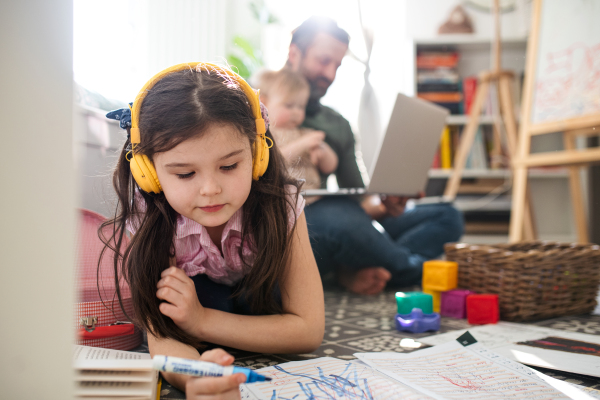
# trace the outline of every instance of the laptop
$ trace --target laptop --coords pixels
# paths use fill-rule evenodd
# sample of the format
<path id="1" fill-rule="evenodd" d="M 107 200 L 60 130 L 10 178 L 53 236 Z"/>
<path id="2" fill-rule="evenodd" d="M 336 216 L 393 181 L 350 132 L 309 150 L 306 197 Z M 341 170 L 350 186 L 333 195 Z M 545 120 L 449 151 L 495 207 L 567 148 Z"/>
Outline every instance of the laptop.
<path id="1" fill-rule="evenodd" d="M 335 191 L 329 191 L 325 189 L 312 189 L 301 192 L 305 196 L 355 195 L 368 194 L 382 194 L 412 197 L 417 197 L 420 192 L 424 191 L 428 180 L 428 173 L 440 142 L 440 138 L 449 113 L 447 109 L 421 99 L 398 94 L 387 128 L 380 142 L 373 161 L 372 172 L 368 185 L 364 188 L 342 188 Z M 444 199 L 424 198 L 422 202 L 438 202 Z"/>

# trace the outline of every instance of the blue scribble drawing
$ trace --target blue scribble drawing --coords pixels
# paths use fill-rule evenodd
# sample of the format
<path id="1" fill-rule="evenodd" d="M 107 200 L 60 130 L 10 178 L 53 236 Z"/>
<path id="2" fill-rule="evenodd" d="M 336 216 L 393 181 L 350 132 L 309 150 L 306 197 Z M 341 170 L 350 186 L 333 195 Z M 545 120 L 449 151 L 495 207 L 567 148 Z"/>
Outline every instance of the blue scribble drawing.
<path id="1" fill-rule="evenodd" d="M 327 376 L 324 374 L 321 367 L 317 367 L 318 371 L 318 375 L 308 374 L 297 374 L 290 372 L 279 366 L 273 366 L 278 370 L 292 376 L 304 378 L 311 380 L 307 383 L 297 382 L 301 391 L 307 400 L 318 400 L 325 399 L 336 400 L 340 399 L 357 400 L 374 400 L 366 378 L 359 378 L 356 366 L 348 362 L 343 372 L 339 375 L 331 374 Z M 291 397 L 282 397 L 277 395 L 276 390 L 273 390 L 271 400 L 294 400 L 305 399 L 298 394 Z"/>

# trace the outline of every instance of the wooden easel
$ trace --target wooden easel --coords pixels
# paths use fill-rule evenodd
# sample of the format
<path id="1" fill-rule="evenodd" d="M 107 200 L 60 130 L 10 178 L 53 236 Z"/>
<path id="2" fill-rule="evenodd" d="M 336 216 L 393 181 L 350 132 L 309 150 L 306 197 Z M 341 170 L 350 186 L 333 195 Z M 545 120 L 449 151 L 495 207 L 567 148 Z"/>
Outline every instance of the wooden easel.
<path id="1" fill-rule="evenodd" d="M 576 150 L 575 141 L 576 136 L 596 135 L 600 134 L 600 113 L 592 113 L 560 120 L 546 122 L 532 123 L 532 118 L 534 89 L 536 84 L 537 61 L 541 32 L 541 16 L 543 4 L 543 0 L 534 0 L 533 7 L 531 31 L 528 45 L 522 114 L 519 138 L 516 156 L 512 161 L 514 173 L 512 200 L 512 210 L 510 223 L 509 242 L 516 242 L 522 239 L 523 218 L 527 212 L 526 202 L 527 180 L 528 168 L 544 166 L 567 166 L 569 171 L 570 188 L 579 243 L 589 241 L 587 223 L 579 173 L 580 167 L 593 162 L 600 162 L 600 148 Z M 563 132 L 564 151 L 530 154 L 531 140 L 533 136 L 555 132 Z M 559 25 L 552 28 L 560 29 Z"/>
<path id="2" fill-rule="evenodd" d="M 512 159 L 516 154 L 517 138 L 517 125 L 514 113 L 514 108 L 511 93 L 511 87 L 514 76 L 513 72 L 501 69 L 501 46 L 499 12 L 499 0 L 494 0 L 495 35 L 493 52 L 494 56 L 494 70 L 483 72 L 479 75 L 475 97 L 470 109 L 468 122 L 461 136 L 460 143 L 455 156 L 454 169 L 447 183 L 444 196 L 449 199 L 454 199 L 458 191 L 463 171 L 479 125 L 479 120 L 491 85 L 496 85 L 500 108 L 500 116 L 503 120 L 505 126 L 508 158 Z M 535 229 L 528 200 L 524 211 L 525 223 L 523 224 L 524 236 L 531 239 L 535 238 Z M 499 146 L 501 141 L 497 139 L 495 145 Z"/>

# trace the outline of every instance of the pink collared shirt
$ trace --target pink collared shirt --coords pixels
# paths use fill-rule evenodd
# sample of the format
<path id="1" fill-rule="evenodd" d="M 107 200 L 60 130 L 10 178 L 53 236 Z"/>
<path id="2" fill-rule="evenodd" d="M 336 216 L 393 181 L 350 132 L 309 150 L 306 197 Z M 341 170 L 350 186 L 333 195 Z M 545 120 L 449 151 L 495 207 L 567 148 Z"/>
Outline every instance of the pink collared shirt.
<path id="1" fill-rule="evenodd" d="M 190 277 L 199 274 L 205 274 L 215 282 L 231 286 L 237 283 L 248 273 L 251 268 L 243 263 L 238 251 L 241 245 L 243 206 L 230 219 L 226 224 L 221 237 L 222 256 L 218 248 L 212 241 L 205 227 L 195 221 L 181 215 L 178 216 L 176 224 L 175 244 L 176 264 Z M 295 212 L 290 211 L 288 218 L 290 229 L 304 209 L 305 199 L 299 194 Z M 253 259 L 253 252 L 248 243 L 244 243 L 242 250 L 243 256 L 251 266 Z M 296 187 L 288 186 L 290 200 L 293 200 Z M 133 234 L 136 230 L 134 224 L 128 222 L 127 227 Z"/>

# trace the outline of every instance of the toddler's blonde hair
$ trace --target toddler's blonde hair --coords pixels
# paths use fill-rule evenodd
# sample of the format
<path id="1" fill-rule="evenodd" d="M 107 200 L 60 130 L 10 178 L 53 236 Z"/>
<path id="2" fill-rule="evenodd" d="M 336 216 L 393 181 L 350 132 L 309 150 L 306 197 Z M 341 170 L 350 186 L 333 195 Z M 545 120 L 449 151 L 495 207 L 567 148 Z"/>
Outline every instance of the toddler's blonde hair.
<path id="1" fill-rule="evenodd" d="M 308 83 L 304 76 L 287 68 L 284 68 L 278 71 L 265 70 L 258 73 L 252 81 L 254 87 L 260 89 L 260 93 L 267 98 L 276 94 L 276 93 L 281 95 L 286 99 L 303 91 L 309 91 L 310 88 Z"/>

